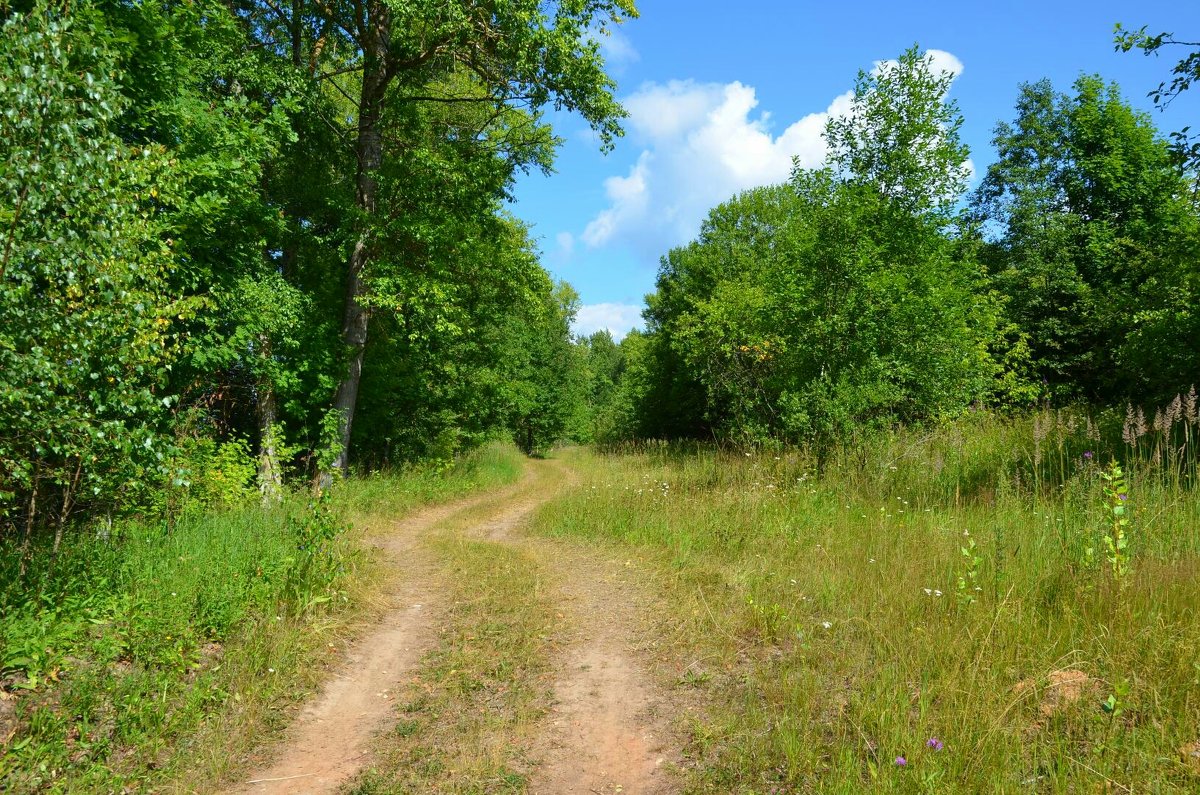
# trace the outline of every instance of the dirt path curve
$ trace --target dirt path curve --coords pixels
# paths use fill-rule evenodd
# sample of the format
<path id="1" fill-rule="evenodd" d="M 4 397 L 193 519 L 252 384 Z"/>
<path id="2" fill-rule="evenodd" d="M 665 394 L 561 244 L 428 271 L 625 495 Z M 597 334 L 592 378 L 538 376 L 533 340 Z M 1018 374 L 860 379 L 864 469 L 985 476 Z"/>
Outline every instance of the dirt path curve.
<path id="1" fill-rule="evenodd" d="M 516 522 L 497 522 L 487 528 L 488 540 L 530 547 L 545 563 L 560 593 L 560 605 L 570 629 L 555 670 L 554 702 L 546 731 L 529 754 L 536 767 L 532 773 L 529 790 L 532 795 L 569 795 L 573 793 L 604 795 L 664 795 L 678 790 L 672 768 L 680 761 L 672 743 L 668 699 L 651 677 L 638 641 L 650 610 L 629 569 L 573 546 L 520 537 Z M 574 477 L 560 461 L 546 462 L 568 481 Z"/>
<path id="2" fill-rule="evenodd" d="M 299 713 L 276 750 L 273 762 L 255 771 L 229 792 L 279 795 L 335 792 L 366 765 L 372 738 L 392 714 L 392 694 L 415 668 L 435 639 L 434 614 L 441 601 L 434 580 L 435 562 L 420 542 L 420 537 L 442 524 L 464 521 L 477 528 L 515 522 L 545 499 L 542 472 L 530 467 L 520 482 L 501 491 L 481 494 L 447 505 L 427 509 L 396 523 L 387 533 L 370 540 L 384 552 L 386 562 L 397 574 L 390 607 L 380 621 L 349 648 L 342 668 Z"/>

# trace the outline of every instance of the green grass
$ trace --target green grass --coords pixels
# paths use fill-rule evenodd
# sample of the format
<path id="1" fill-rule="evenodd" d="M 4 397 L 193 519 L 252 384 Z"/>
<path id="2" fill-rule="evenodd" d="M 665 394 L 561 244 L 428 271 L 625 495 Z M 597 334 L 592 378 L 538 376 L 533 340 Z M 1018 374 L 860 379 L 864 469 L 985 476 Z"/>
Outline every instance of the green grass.
<path id="1" fill-rule="evenodd" d="M 1147 438 L 1139 451 L 1101 442 L 1080 417 L 1063 414 L 1052 420 L 1005 421 L 982 416 L 931 433 L 901 433 L 834 456 L 819 475 L 812 459 L 793 451 L 724 452 L 650 444 L 607 455 L 576 454 L 581 480 L 574 493 L 541 511 L 536 531 L 624 549 L 647 562 L 646 581 L 660 583 L 675 608 L 660 622 L 665 646 L 690 667 L 683 685 L 701 688 L 714 705 L 690 732 L 691 792 L 750 793 L 833 792 L 1196 792 L 1200 771 L 1180 750 L 1200 739 L 1200 514 L 1192 452 L 1157 457 Z M 1132 574 L 1116 583 L 1105 560 L 1101 537 L 1112 521 L 1101 490 L 1100 463 L 1112 451 L 1130 464 Z M 1075 701 L 1048 685 L 1069 669 L 1085 676 Z"/>
<path id="2" fill-rule="evenodd" d="M 520 472 L 520 457 L 513 448 L 495 446 L 480 450 L 448 468 L 412 470 L 339 483 L 326 506 L 314 508 L 299 494 L 274 511 L 251 507 L 183 518 L 168 530 L 160 524 L 118 523 L 105 538 L 81 531 L 69 536 L 57 557 L 38 546 L 27 578 L 18 577 L 16 549 L 3 549 L 0 567 L 0 788 L 6 792 L 103 792 L 142 787 L 212 790 L 268 731 L 278 728 L 283 713 L 277 708 L 302 698 L 321 679 L 331 640 L 336 647 L 362 613 L 380 579 L 368 560 L 339 530 L 345 516 L 360 524 L 514 480 Z"/>
<path id="3" fill-rule="evenodd" d="M 526 551 L 495 543 L 470 540 L 454 532 L 440 534 L 431 544 L 445 562 L 449 596 L 453 601 L 438 647 L 426 657 L 415 681 L 401 696 L 401 705 L 396 726 L 380 738 L 374 766 L 360 777 L 351 790 L 356 795 L 429 792 L 470 794 L 526 792 L 526 762 L 521 756 L 546 709 L 554 608 L 540 572 L 541 564 Z"/>
<path id="4" fill-rule="evenodd" d="M 340 484 L 333 496 L 334 505 L 350 515 L 402 514 L 416 507 L 448 501 L 467 493 L 491 488 L 515 482 L 522 472 L 522 457 L 510 444 L 492 443 L 476 450 L 448 465 L 414 465 L 398 472 L 378 472 L 352 478 Z"/>

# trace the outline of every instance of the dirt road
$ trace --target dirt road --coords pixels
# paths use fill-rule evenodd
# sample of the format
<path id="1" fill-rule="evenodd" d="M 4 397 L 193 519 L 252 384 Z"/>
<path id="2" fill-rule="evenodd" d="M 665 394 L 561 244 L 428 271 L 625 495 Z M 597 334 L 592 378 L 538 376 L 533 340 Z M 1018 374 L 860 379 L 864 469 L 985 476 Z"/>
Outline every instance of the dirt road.
<path id="1" fill-rule="evenodd" d="M 535 764 L 528 784 L 530 793 L 666 793 L 672 791 L 669 703 L 648 673 L 634 645 L 643 607 L 637 592 L 608 561 L 594 560 L 579 550 L 568 551 L 521 535 L 521 526 L 533 512 L 572 483 L 570 467 L 559 461 L 528 461 L 523 479 L 508 488 L 425 511 L 396 523 L 373 541 L 383 552 L 386 564 L 394 570 L 391 608 L 347 652 L 345 664 L 298 714 L 282 742 L 266 754 L 272 760 L 246 777 L 231 793 L 336 793 L 369 764 L 376 736 L 394 720 L 392 695 L 410 679 L 439 636 L 440 611 L 445 602 L 436 574 L 438 560 L 421 541 L 432 532 L 456 532 L 492 543 L 529 546 L 543 563 L 548 581 L 557 585 L 565 639 L 555 660 L 554 703 L 534 747 L 521 750 Z"/>

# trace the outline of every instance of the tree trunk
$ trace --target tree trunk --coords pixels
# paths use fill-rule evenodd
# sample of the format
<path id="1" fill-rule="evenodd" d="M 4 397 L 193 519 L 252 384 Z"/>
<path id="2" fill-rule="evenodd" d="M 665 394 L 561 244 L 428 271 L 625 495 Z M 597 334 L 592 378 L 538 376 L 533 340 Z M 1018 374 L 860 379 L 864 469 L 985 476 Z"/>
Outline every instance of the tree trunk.
<path id="1" fill-rule="evenodd" d="M 366 294 L 363 274 L 370 258 L 370 225 L 376 209 L 377 175 L 382 163 L 382 137 L 380 128 L 383 101 L 390 79 L 386 47 L 388 20 L 386 10 L 376 6 L 364 49 L 365 65 L 359 105 L 358 133 L 355 145 L 357 162 L 356 203 L 363 224 L 348 263 L 343 329 L 342 333 L 349 355 L 347 374 L 338 386 L 333 409 L 339 413 L 339 450 L 333 466 L 344 475 L 348 473 L 349 449 L 352 426 L 361 379 L 370 313 L 363 300 Z"/>
<path id="2" fill-rule="evenodd" d="M 262 503 L 266 507 L 280 503 L 282 499 L 282 478 L 280 465 L 278 459 L 278 441 L 276 435 L 277 409 L 273 384 L 269 378 L 263 377 L 258 385 L 256 405 L 259 429 L 258 480 Z M 270 355 L 270 340 L 263 336 L 260 340 L 262 347 L 262 355 L 267 359 Z"/>
<path id="3" fill-rule="evenodd" d="M 24 578 L 27 572 L 33 532 L 37 510 L 37 499 L 40 482 L 40 460 L 36 460 L 34 466 L 32 486 L 29 498 L 23 540 L 21 545 L 19 571 L 19 577 Z"/>

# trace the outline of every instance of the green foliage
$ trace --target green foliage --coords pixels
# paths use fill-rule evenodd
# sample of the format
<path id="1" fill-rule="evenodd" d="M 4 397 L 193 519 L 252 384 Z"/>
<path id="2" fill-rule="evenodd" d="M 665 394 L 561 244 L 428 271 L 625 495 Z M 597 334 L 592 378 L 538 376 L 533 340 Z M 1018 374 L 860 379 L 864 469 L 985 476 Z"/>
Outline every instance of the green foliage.
<path id="1" fill-rule="evenodd" d="M 1106 509 L 1110 516 L 1109 532 L 1104 536 L 1107 560 L 1114 579 L 1123 587 L 1130 572 L 1130 558 L 1126 533 L 1129 523 L 1130 504 L 1129 499 L 1129 488 L 1122 468 L 1114 460 L 1106 470 L 1100 473 L 1106 505 Z"/>
<path id="2" fill-rule="evenodd" d="M 61 528 L 76 509 L 110 510 L 146 502 L 146 491 L 156 485 L 169 440 L 162 432 L 172 397 L 160 389 L 178 351 L 173 325 L 194 310 L 169 292 L 168 281 L 174 262 L 171 241 L 165 237 L 158 208 L 179 188 L 165 167 L 161 147 L 124 145 L 112 131 L 123 102 L 112 76 L 113 61 L 91 28 L 59 19 L 41 4 L 33 13 L 8 17 L 0 39 L 0 185 L 0 439 L 0 526 L 24 522 L 26 535 L 43 514 L 52 516 Z"/>
<path id="3" fill-rule="evenodd" d="M 830 118 L 824 135 L 830 148 L 829 164 L 846 181 L 867 185 L 907 212 L 918 216 L 932 211 L 948 217 L 966 187 L 970 173 L 967 148 L 958 137 L 963 120 L 955 102 L 945 99 L 955 75 L 936 71 L 932 56 L 922 55 L 915 44 L 895 61 L 882 62 L 870 71 L 859 71 L 849 111 Z"/>
<path id="4" fill-rule="evenodd" d="M 983 253 L 997 288 L 1009 298 L 1008 314 L 1028 340 L 1034 367 L 1054 398 L 1159 400 L 1187 388 L 1200 361 L 1183 340 L 1194 338 L 1199 327 L 1193 308 L 1198 284 L 1192 253 L 1200 239 L 1200 216 L 1184 181 L 1173 166 L 1167 147 L 1146 116 L 1132 110 L 1113 85 L 1106 85 L 1094 76 L 1077 80 L 1073 97 L 1056 92 L 1047 80 L 1022 87 L 1014 123 L 998 125 L 994 141 L 999 152 L 973 201 L 979 218 L 1000 231 Z"/>
<path id="5" fill-rule="evenodd" d="M 316 606 L 332 600 L 339 595 L 336 586 L 344 575 L 343 553 L 338 538 L 347 529 L 344 521 L 332 510 L 328 492 L 323 492 L 310 502 L 306 511 L 299 516 L 289 517 L 286 530 L 291 536 L 294 544 L 294 554 L 287 560 L 283 590 L 287 602 L 302 614 Z"/>
<path id="6" fill-rule="evenodd" d="M 1115 26 L 1114 37 L 1115 48 L 1122 53 L 1137 49 L 1147 56 L 1159 55 L 1165 52 L 1182 50 L 1185 54 L 1172 67 L 1170 80 L 1162 82 L 1147 94 L 1159 109 L 1164 109 L 1178 96 L 1191 88 L 1193 84 L 1200 80 L 1200 42 L 1183 40 L 1168 32 L 1150 35 L 1145 26 L 1135 31 L 1127 29 L 1119 23 Z M 1200 177 L 1200 138 L 1193 134 L 1189 126 L 1171 133 L 1174 154 L 1180 167 L 1195 179 Z"/>
<path id="7" fill-rule="evenodd" d="M 963 185 L 966 151 L 956 138 L 960 120 L 953 106 L 943 103 L 950 76 L 931 74 L 928 61 L 911 49 L 894 65 L 861 75 L 851 112 L 828 126 L 831 168 L 796 172 L 790 185 L 751 190 L 712 211 L 697 241 L 666 256 L 649 312 L 652 327 L 704 391 L 704 419 L 726 437 L 746 444 L 773 438 L 826 444 L 893 424 L 949 417 L 988 397 L 1011 372 L 996 363 L 992 351 L 1001 347 L 1000 302 L 988 289 L 971 247 L 945 233 L 951 205 Z"/>
<path id="8" fill-rule="evenodd" d="M 959 547 L 962 569 L 957 581 L 956 599 L 960 605 L 970 605 L 977 602 L 979 593 L 983 590 L 980 584 L 980 574 L 983 561 L 975 541 L 970 535 L 969 531 L 964 531 L 965 543 Z"/>
<path id="9" fill-rule="evenodd" d="M 178 443 L 171 465 L 174 481 L 168 490 L 177 489 L 182 493 L 183 505 L 174 507 L 174 512 L 230 509 L 244 506 L 252 500 L 256 493 L 254 486 L 257 464 L 246 440 L 235 438 L 220 442 L 206 436 L 201 435 L 185 438 Z"/>
<path id="10" fill-rule="evenodd" d="M 510 355 L 513 369 L 514 390 L 510 424 L 515 442 L 527 454 L 541 454 L 566 436 L 572 421 L 582 410 L 586 387 L 582 362 L 570 336 L 570 327 L 579 306 L 579 296 L 569 284 L 560 281 L 537 307 L 524 316 L 512 318 Z"/>

